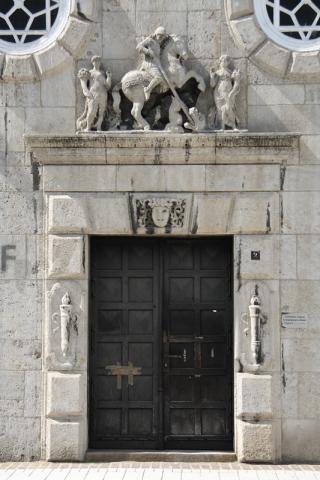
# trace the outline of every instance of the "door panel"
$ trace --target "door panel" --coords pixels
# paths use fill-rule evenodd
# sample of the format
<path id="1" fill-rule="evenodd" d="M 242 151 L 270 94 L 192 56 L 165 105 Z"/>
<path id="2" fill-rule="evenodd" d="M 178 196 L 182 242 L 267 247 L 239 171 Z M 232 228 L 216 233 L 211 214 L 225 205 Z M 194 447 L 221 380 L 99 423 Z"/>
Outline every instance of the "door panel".
<path id="1" fill-rule="evenodd" d="M 170 239 L 164 252 L 164 301 L 163 316 L 164 334 L 163 339 L 164 359 L 163 366 L 164 388 L 164 443 L 166 448 L 232 449 L 232 381 L 231 330 L 232 324 L 231 269 L 231 245 L 227 239 L 184 240 Z"/>
<path id="2" fill-rule="evenodd" d="M 90 448 L 211 449 L 223 450 L 232 449 L 232 357 L 231 353 L 232 303 L 231 267 L 232 245 L 231 238 L 197 239 L 117 238 L 93 237 L 91 241 L 92 274 L 91 301 L 91 341 Z"/>
<path id="3" fill-rule="evenodd" d="M 128 240 L 119 238 L 109 239 L 98 237 L 92 239 L 91 245 L 92 265 L 92 306 L 91 313 L 93 320 L 91 338 L 91 399 L 90 442 L 92 448 L 159 448 L 159 397 L 158 393 L 159 379 L 159 339 L 160 335 L 159 322 L 159 263 L 160 255 L 158 242 L 150 240 Z M 130 377 L 131 368 L 136 369 Z"/>

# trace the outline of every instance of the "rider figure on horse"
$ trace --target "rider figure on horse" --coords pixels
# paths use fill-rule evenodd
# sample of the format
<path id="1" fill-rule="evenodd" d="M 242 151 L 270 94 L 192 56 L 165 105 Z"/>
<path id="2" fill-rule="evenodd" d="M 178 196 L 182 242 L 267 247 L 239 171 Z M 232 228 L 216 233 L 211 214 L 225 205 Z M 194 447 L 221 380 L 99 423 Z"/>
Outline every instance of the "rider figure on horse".
<path id="1" fill-rule="evenodd" d="M 161 53 L 170 36 L 166 32 L 165 27 L 159 26 L 152 35 L 148 37 L 138 44 L 137 48 L 138 52 L 144 55 L 144 60 L 141 67 L 141 71 L 145 71 L 150 84 L 144 88 L 145 97 L 146 101 L 149 100 L 152 90 L 162 83 L 164 80 L 161 70 Z"/>

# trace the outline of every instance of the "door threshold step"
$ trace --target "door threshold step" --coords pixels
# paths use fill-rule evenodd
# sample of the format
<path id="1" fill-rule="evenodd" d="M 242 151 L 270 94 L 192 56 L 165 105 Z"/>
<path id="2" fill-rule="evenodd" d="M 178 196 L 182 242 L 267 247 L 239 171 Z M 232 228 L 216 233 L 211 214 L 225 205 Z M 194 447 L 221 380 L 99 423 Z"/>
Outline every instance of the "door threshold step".
<path id="1" fill-rule="evenodd" d="M 147 451 L 139 450 L 140 451 L 124 450 L 89 450 L 86 455 L 86 462 L 97 462 L 101 463 L 108 462 L 123 462 L 127 461 L 144 462 L 186 462 L 190 463 L 197 462 L 237 462 L 236 454 L 233 452 L 199 451 L 155 451 L 151 450 Z"/>

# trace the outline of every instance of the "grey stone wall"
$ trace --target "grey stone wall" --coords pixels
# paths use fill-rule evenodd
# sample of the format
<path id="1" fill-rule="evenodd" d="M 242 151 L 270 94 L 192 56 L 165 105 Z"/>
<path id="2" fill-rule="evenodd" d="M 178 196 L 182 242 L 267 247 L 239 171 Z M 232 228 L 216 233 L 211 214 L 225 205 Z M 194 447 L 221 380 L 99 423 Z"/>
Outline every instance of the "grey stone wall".
<path id="1" fill-rule="evenodd" d="M 130 176 L 128 167 L 104 166 L 102 177 L 98 166 L 77 167 L 67 173 L 47 167 L 45 178 L 47 191 L 61 185 L 61 191 L 95 190 L 126 192 L 132 190 L 130 178 L 134 178 L 135 190 L 144 190 L 144 181 L 155 191 L 184 189 L 198 192 L 199 200 L 204 203 L 203 212 L 232 197 L 231 192 L 251 191 L 238 194 L 240 212 L 248 212 L 229 233 L 240 234 L 243 222 L 253 230 L 247 241 L 264 248 L 269 259 L 260 278 L 271 282 L 276 298 L 276 326 L 279 332 L 279 341 L 274 352 L 274 374 L 279 400 L 277 457 L 289 461 L 316 461 L 320 454 L 320 422 L 319 418 L 320 374 L 319 342 L 320 338 L 319 305 L 320 279 L 320 152 L 318 146 L 320 139 L 320 76 L 282 78 L 272 69 L 260 67 L 248 59 L 249 53 L 234 41 L 228 26 L 223 0 L 102 0 L 97 2 L 90 33 L 80 49 L 70 49 L 74 54 L 45 75 L 34 80 L 18 80 L 8 74 L 0 81 L 0 246 L 1 260 L 0 283 L 0 381 L 1 387 L 0 410 L 0 460 L 37 459 L 45 455 L 45 435 L 41 432 L 42 394 L 43 328 L 44 228 L 45 210 L 42 192 L 43 180 L 42 167 L 30 163 L 30 156 L 25 154 L 23 134 L 74 134 L 75 119 L 84 107 L 76 72 L 82 66 L 88 66 L 93 53 L 102 55 L 105 64 L 113 73 L 115 82 L 136 63 L 135 44 L 141 38 L 161 23 L 170 31 L 187 37 L 192 55 L 191 64 L 208 78 L 208 69 L 224 52 L 233 56 L 243 75 L 243 92 L 238 105 L 250 132 L 301 132 L 300 157 L 282 161 L 280 166 L 238 166 L 238 173 L 226 166 L 190 166 L 176 173 L 160 167 L 135 168 Z M 257 202 L 263 208 L 269 201 L 274 203 L 280 219 L 268 241 L 255 235 L 263 233 L 250 214 L 251 204 Z M 280 329 L 280 312 L 299 312 L 308 314 L 308 327 L 302 330 Z M 253 281 L 260 272 L 250 271 L 245 241 L 242 245 L 242 282 Z M 200 225 L 213 222 L 212 216 L 204 213 Z M 233 152 L 229 159 L 225 156 L 219 163 L 232 163 Z M 266 436 L 270 434 L 267 418 L 263 427 Z M 279 151 L 270 155 L 277 164 Z M 225 224 L 213 226 L 225 232 Z M 205 163 L 210 163 L 211 147 L 208 154 Z M 201 233 L 208 233 L 208 229 L 201 227 Z M 243 429 L 253 429 L 249 422 Z M 203 196 L 205 189 L 211 194 Z M 247 162 L 251 152 L 246 152 Z"/>

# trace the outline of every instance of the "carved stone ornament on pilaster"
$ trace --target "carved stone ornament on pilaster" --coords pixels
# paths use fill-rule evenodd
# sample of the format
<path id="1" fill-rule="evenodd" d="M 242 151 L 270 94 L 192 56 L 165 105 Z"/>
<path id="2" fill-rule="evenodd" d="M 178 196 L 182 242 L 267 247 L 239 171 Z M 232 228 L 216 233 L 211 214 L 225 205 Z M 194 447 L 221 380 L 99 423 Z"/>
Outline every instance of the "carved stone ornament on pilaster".
<path id="1" fill-rule="evenodd" d="M 245 326 L 244 333 L 250 342 L 250 351 L 251 361 L 248 362 L 244 353 L 241 356 L 241 361 L 245 369 L 246 370 L 254 373 L 259 371 L 263 363 L 262 346 L 262 331 L 261 327 L 262 321 L 261 304 L 261 300 L 258 294 L 258 288 L 256 287 L 256 292 L 252 295 L 248 309 L 250 314 L 244 313 L 242 316 L 242 321 Z"/>
<path id="2" fill-rule="evenodd" d="M 59 367 L 65 369 L 69 369 L 73 368 L 76 362 L 76 346 L 78 334 L 78 316 L 74 309 L 69 292 L 66 292 L 60 300 L 59 311 L 54 312 L 51 316 L 49 330 L 51 350 L 47 358 L 47 362 L 52 366 Z M 55 294 L 55 292 L 61 289 L 60 284 L 55 284 L 50 292 L 51 296 Z"/>
<path id="3" fill-rule="evenodd" d="M 136 48 L 141 58 L 137 68 L 125 74 L 120 81 L 112 86 L 111 73 L 103 66 L 99 57 L 92 57 L 92 70 L 82 68 L 78 74 L 85 100 L 84 110 L 77 122 L 77 132 L 128 131 L 142 130 L 146 132 L 152 130 L 164 131 L 174 133 L 214 131 L 216 129 L 237 130 L 239 123 L 236 107 L 236 99 L 240 91 L 240 72 L 233 67 L 232 59 L 226 55 L 221 57 L 218 70 L 211 70 L 211 82 L 205 82 L 203 75 L 203 65 L 193 61 L 193 67 L 189 69 L 187 60 L 190 56 L 186 39 L 175 34 L 169 34 L 161 25 L 149 36 L 141 41 Z M 215 116 L 217 121 L 214 126 L 212 120 Z M 217 115 L 211 115 L 214 110 Z"/>
<path id="4" fill-rule="evenodd" d="M 160 197 L 151 197 L 139 198 L 132 198 L 131 202 L 133 213 L 133 226 L 136 233 L 152 234 L 157 233 L 182 233 L 187 227 L 189 212 L 189 203 L 187 199 L 180 198 Z"/>

